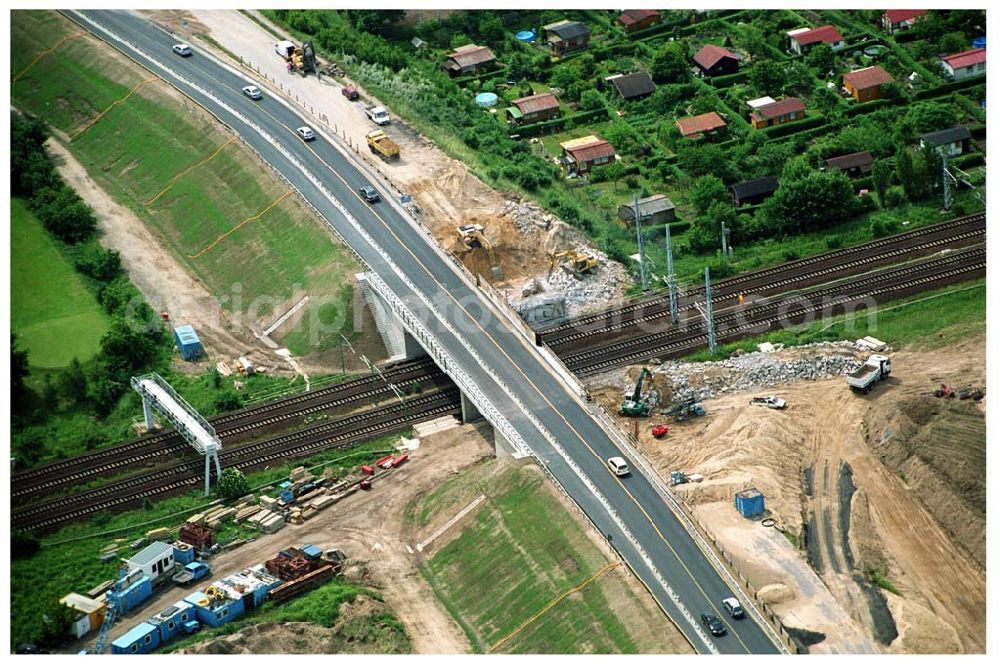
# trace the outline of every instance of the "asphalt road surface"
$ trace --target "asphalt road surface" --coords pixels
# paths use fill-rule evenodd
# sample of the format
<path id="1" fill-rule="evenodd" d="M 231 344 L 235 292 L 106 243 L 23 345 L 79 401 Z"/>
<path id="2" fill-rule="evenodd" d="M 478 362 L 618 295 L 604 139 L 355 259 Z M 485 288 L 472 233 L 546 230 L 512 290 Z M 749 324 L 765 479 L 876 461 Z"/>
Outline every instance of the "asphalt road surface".
<path id="1" fill-rule="evenodd" d="M 467 284 L 420 231 L 389 203 L 365 204 L 356 191 L 370 179 L 320 133 L 315 141 L 304 143 L 293 131 L 304 124 L 323 129 L 276 99 L 267 89 L 261 101 L 250 101 L 240 91 L 249 81 L 196 49 L 191 57 L 176 56 L 170 48 L 176 40 L 139 15 L 118 11 L 86 11 L 68 16 L 186 94 L 223 120 L 291 183 L 422 321 L 453 361 L 472 377 L 491 403 L 506 417 L 543 464 L 617 550 L 700 653 L 775 653 L 780 651 L 762 626 L 750 618 L 735 622 L 723 611 L 720 600 L 734 594 L 647 478 L 635 469 L 628 477 L 616 477 L 608 471 L 605 459 L 621 454 L 606 431 L 548 367 L 535 349 L 492 310 L 481 294 Z M 321 181 L 375 241 L 381 253 L 338 209 L 306 173 Z M 711 638 L 698 619 L 702 611 L 715 613 L 726 623 L 728 634 Z M 101 25 L 107 32 L 81 18 L 80 14 Z M 518 401 L 534 416 L 528 418 Z M 545 437 L 535 422 L 551 435 Z"/>

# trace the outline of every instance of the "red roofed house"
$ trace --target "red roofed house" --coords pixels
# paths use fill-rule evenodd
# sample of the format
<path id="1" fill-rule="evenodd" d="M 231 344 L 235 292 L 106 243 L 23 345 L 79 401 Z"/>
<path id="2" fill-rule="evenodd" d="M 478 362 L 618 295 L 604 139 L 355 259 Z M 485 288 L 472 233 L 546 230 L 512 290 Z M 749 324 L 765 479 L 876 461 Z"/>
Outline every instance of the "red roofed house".
<path id="1" fill-rule="evenodd" d="M 798 54 L 803 54 L 812 46 L 821 43 L 827 44 L 834 50 L 844 49 L 845 43 L 844 38 L 833 25 L 825 25 L 813 29 L 803 28 L 790 31 L 786 33 L 789 38 L 791 50 Z"/>
<path id="2" fill-rule="evenodd" d="M 650 9 L 642 9 L 638 10 L 624 10 L 618 18 L 618 22 L 622 25 L 626 33 L 632 33 L 652 26 L 661 22 L 662 18 L 658 11 Z"/>
<path id="3" fill-rule="evenodd" d="M 681 118 L 675 122 L 683 138 L 696 138 L 716 131 L 727 126 L 727 124 L 715 111 L 691 117 Z"/>
<path id="4" fill-rule="evenodd" d="M 694 56 L 694 61 L 704 76 L 717 76 L 738 73 L 741 57 L 737 54 L 732 52 L 725 48 L 711 44 L 702 47 Z"/>
<path id="5" fill-rule="evenodd" d="M 882 85 L 893 82 L 892 76 L 880 66 L 871 66 L 866 68 L 850 72 L 843 75 L 843 87 L 856 101 L 863 102 L 883 97 Z"/>
<path id="6" fill-rule="evenodd" d="M 986 48 L 977 48 L 941 58 L 942 67 L 946 76 L 951 79 L 957 81 L 980 75 L 986 75 Z"/>
<path id="7" fill-rule="evenodd" d="M 916 10 L 894 9 L 885 11 L 880 18 L 880 24 L 883 29 L 891 34 L 895 34 L 912 28 L 917 18 L 926 14 L 928 10 Z"/>
<path id="8" fill-rule="evenodd" d="M 615 158 L 615 151 L 609 142 L 593 135 L 584 137 L 563 142 L 559 145 L 563 150 L 563 157 L 559 160 L 567 174 L 576 173 L 580 175 L 587 175 L 594 167 L 614 162 Z"/>
<path id="9" fill-rule="evenodd" d="M 754 129 L 760 129 L 784 123 L 803 119 L 805 115 L 805 106 L 802 101 L 797 98 L 792 97 L 782 99 L 775 102 L 757 107 L 750 115 L 750 121 Z"/>
<path id="10" fill-rule="evenodd" d="M 488 68 L 496 62 L 495 56 L 488 47 L 469 44 L 459 48 L 447 55 L 443 67 L 451 77 L 462 75 L 471 74 L 481 69 Z"/>
<path id="11" fill-rule="evenodd" d="M 511 107 L 506 109 L 509 123 L 515 125 L 525 125 L 549 120 L 558 116 L 560 112 L 558 99 L 551 93 L 545 92 L 513 100 Z"/>

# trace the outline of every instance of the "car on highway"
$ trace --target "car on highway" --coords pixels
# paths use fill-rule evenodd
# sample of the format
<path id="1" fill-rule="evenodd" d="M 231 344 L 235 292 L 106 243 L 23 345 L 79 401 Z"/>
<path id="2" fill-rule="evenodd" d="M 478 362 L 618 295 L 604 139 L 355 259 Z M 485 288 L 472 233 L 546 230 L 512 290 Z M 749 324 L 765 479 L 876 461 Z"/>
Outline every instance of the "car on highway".
<path id="1" fill-rule="evenodd" d="M 622 457 L 616 456 L 607 459 L 608 466 L 612 473 L 618 476 L 625 476 L 629 474 L 630 470 L 625 460 Z"/>
<path id="2" fill-rule="evenodd" d="M 313 130 L 308 126 L 299 127 L 295 130 L 300 137 L 304 141 L 310 141 L 315 140 L 316 136 Z"/>
<path id="3" fill-rule="evenodd" d="M 193 54 L 193 51 L 189 45 L 181 43 L 172 46 L 173 52 L 183 57 L 189 56 Z"/>
<path id="4" fill-rule="evenodd" d="M 732 618 L 737 619 L 741 619 L 745 617 L 745 612 L 737 599 L 733 597 L 728 597 L 722 600 L 723 606 Z"/>
<path id="5" fill-rule="evenodd" d="M 253 85 L 249 85 L 242 88 L 242 91 L 244 95 L 253 100 L 260 100 L 262 97 L 262 92 L 259 87 Z"/>
<path id="6" fill-rule="evenodd" d="M 785 409 L 787 405 L 785 400 L 774 396 L 766 396 L 762 397 L 753 397 L 749 403 L 752 405 L 757 405 L 775 409 Z"/>
<path id="7" fill-rule="evenodd" d="M 716 615 L 709 613 L 701 613 L 701 621 L 713 636 L 721 636 L 726 634 L 726 630 L 725 626 L 722 622 Z"/>
<path id="8" fill-rule="evenodd" d="M 370 185 L 364 185 L 358 189 L 358 192 L 367 203 L 378 203 L 381 199 L 376 189 Z"/>

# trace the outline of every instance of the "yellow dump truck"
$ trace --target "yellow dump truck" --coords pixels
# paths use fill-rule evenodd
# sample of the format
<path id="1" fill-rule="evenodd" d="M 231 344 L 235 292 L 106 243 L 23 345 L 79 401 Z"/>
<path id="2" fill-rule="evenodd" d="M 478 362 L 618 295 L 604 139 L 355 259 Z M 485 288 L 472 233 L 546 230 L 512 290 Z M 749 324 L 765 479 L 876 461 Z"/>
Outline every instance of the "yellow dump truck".
<path id="1" fill-rule="evenodd" d="M 400 156 L 400 149 L 399 145 L 386 135 L 384 131 L 380 130 L 376 130 L 366 134 L 366 138 L 369 149 L 374 154 L 376 154 L 386 161 L 398 160 Z"/>

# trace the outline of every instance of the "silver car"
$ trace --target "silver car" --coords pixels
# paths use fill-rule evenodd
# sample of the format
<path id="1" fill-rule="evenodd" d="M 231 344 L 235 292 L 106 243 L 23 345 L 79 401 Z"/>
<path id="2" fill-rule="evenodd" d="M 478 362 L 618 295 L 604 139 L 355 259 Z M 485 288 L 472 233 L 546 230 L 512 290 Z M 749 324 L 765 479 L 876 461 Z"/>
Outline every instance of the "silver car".
<path id="1" fill-rule="evenodd" d="M 297 134 L 301 137 L 303 141 L 310 141 L 315 140 L 316 136 L 313 130 L 308 126 L 303 126 L 296 129 Z"/>
<path id="2" fill-rule="evenodd" d="M 191 56 L 193 52 L 190 46 L 186 44 L 175 44 L 172 48 L 173 52 L 183 57 Z"/>
<path id="3" fill-rule="evenodd" d="M 253 100 L 258 100 L 262 98 L 262 92 L 257 86 L 253 85 L 249 85 L 242 88 L 242 91 L 244 95 Z"/>

